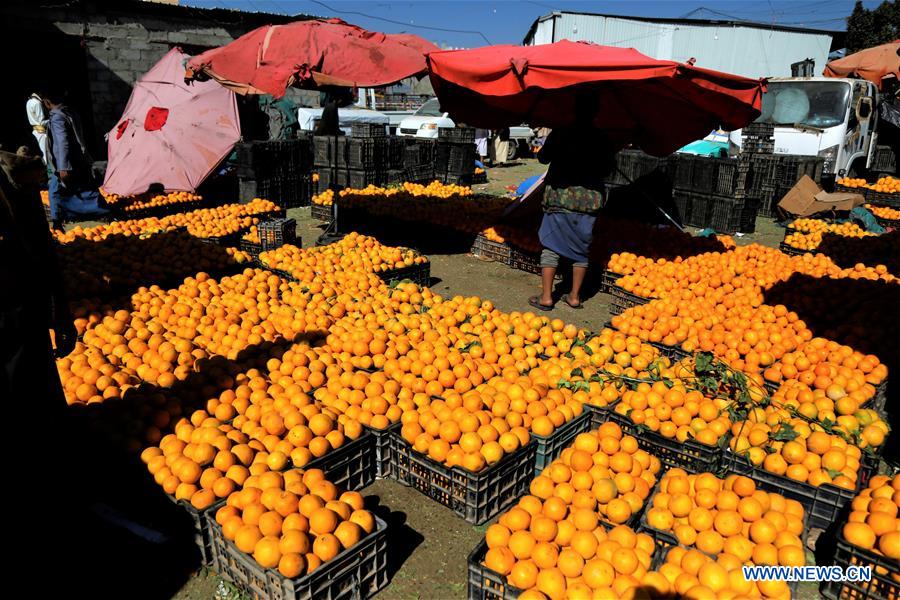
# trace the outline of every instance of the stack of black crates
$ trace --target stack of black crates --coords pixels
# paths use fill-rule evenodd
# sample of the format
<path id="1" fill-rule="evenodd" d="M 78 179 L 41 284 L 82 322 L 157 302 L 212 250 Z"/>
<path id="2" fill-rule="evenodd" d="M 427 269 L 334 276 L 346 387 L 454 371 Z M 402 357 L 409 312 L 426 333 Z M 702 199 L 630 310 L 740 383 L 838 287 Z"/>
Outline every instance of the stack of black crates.
<path id="1" fill-rule="evenodd" d="M 463 127 L 455 127 L 453 128 L 440 128 L 437 142 L 434 149 L 434 178 L 439 180 L 446 184 L 471 185 L 473 181 L 476 157 L 475 136 L 475 128 Z"/>
<path id="2" fill-rule="evenodd" d="M 750 178 L 751 163 L 744 159 L 707 157 L 684 154 L 677 154 L 675 161 L 673 184 L 675 204 L 685 224 L 701 228 L 709 228 L 721 233 L 753 233 L 760 200 L 748 192 L 747 182 Z"/>
<path id="3" fill-rule="evenodd" d="M 404 157 L 402 140 L 387 136 L 385 125 L 353 124 L 350 136 L 317 136 L 313 138 L 314 158 L 315 169 L 319 175 L 319 191 L 334 187 L 338 189 L 351 188 L 359 189 L 372 185 L 380 186 L 398 183 L 402 177 L 401 172 Z"/>
<path id="4" fill-rule="evenodd" d="M 795 155 L 774 154 L 774 125 L 770 123 L 755 123 L 743 127 L 742 134 L 741 159 L 750 164 L 748 178 L 745 183 L 745 192 L 759 200 L 759 214 L 771 217 L 776 215 L 777 204 L 796 183 L 804 176 L 808 176 L 817 183 L 821 181 L 824 165 L 824 159 L 820 157 Z"/>
<path id="5" fill-rule="evenodd" d="M 276 141 L 252 141 L 236 145 L 236 172 L 239 182 L 239 200 L 245 203 L 255 198 L 262 198 L 271 200 L 285 209 L 309 205 L 313 190 L 311 178 L 312 158 L 312 147 L 310 138 Z"/>

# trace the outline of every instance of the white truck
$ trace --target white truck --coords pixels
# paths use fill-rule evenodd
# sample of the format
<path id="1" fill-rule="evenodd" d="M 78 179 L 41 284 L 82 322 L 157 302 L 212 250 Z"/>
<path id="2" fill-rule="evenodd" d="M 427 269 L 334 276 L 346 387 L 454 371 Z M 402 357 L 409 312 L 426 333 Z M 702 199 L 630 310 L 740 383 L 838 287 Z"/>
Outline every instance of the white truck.
<path id="1" fill-rule="evenodd" d="M 782 154 L 820 156 L 824 158 L 824 172 L 841 176 L 859 177 L 870 169 L 878 143 L 879 120 L 878 111 L 879 94 L 876 87 L 867 80 L 818 77 L 774 78 L 768 80 L 767 89 L 762 99 L 762 113 L 756 121 L 775 124 L 774 153 Z M 730 144 L 739 148 L 741 144 L 741 130 L 730 133 Z"/>
<path id="2" fill-rule="evenodd" d="M 452 128 L 456 126 L 447 112 L 443 111 L 437 98 L 432 98 L 427 101 L 411 115 L 404 118 L 400 123 L 396 133 L 400 136 L 430 139 L 437 139 L 439 128 Z M 529 153 L 534 134 L 533 130 L 527 126 L 515 126 L 510 128 L 510 141 L 507 160 L 512 160 L 518 156 L 523 156 Z"/>

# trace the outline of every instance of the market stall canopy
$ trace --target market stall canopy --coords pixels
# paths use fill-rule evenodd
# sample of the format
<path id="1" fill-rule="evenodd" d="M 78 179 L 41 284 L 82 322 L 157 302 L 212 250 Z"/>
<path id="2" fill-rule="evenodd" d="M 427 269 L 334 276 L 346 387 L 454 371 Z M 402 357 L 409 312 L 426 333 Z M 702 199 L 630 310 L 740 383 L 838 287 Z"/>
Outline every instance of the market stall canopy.
<path id="1" fill-rule="evenodd" d="M 119 122 L 108 134 L 108 166 L 103 186 L 106 192 L 121 195 L 145 193 L 152 184 L 160 184 L 168 191 L 194 191 L 231 151 L 241 135 L 235 94 L 214 81 L 186 83 L 184 79 L 184 65 L 188 56 L 175 47 L 135 83 L 130 99 Z"/>
<path id="2" fill-rule="evenodd" d="M 824 69 L 823 75 L 827 77 L 843 78 L 854 77 L 865 79 L 873 83 L 881 90 L 882 79 L 892 76 L 900 80 L 900 38 L 890 43 L 866 49 L 837 60 L 829 62 Z"/>
<path id="3" fill-rule="evenodd" d="M 411 34 L 392 35 L 369 31 L 336 19 L 300 21 L 284 25 L 270 25 L 253 30 L 227 45 L 204 52 L 187 62 L 187 76 L 195 78 L 205 75 L 240 94 L 270 94 L 276 98 L 284 95 L 287 87 L 293 85 L 304 88 L 315 88 L 320 86 L 375 87 L 389 85 L 426 72 L 425 53 L 440 50 L 428 41 Z"/>
<path id="4" fill-rule="evenodd" d="M 431 80 L 442 107 L 455 119 L 476 127 L 495 128 L 522 124 L 551 127 L 591 126 L 604 130 L 613 142 L 634 144 L 651 154 L 662 156 L 706 135 L 714 128 L 737 129 L 751 122 L 759 115 L 764 85 L 762 81 L 704 69 L 688 64 L 653 59 L 629 48 L 608 47 L 582 42 L 561 41 L 553 44 L 530 46 L 491 46 L 469 50 L 435 52 L 427 55 Z"/>

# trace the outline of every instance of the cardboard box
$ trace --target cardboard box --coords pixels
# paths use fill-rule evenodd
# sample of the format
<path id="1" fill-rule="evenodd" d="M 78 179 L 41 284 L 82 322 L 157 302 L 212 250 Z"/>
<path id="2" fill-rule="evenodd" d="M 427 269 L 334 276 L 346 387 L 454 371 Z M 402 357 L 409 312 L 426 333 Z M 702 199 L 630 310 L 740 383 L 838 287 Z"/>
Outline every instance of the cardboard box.
<path id="1" fill-rule="evenodd" d="M 797 183 L 778 203 L 778 207 L 790 214 L 799 217 L 805 217 L 819 213 L 824 213 L 840 211 L 849 211 L 858 206 L 863 205 L 865 201 L 863 195 L 852 193 L 825 193 L 809 176 L 804 176 Z"/>

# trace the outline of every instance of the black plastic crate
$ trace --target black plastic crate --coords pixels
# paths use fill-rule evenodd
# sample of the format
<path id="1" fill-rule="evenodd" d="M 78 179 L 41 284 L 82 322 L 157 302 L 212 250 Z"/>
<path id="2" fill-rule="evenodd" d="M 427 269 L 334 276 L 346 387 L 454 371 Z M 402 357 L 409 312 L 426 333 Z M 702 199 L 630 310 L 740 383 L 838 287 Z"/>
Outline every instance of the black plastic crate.
<path id="1" fill-rule="evenodd" d="M 397 423 L 392 425 L 385 429 L 377 429 L 364 425 L 364 430 L 372 436 L 372 446 L 374 449 L 375 478 L 383 478 L 391 476 L 392 472 L 393 458 L 393 445 L 391 440 L 392 432 L 396 432 L 398 436 L 401 424 Z"/>
<path id="2" fill-rule="evenodd" d="M 832 564 L 843 568 L 845 572 L 849 566 L 871 567 L 871 581 L 826 581 L 821 584 L 820 591 L 823 596 L 832 600 L 894 600 L 900 597 L 900 564 L 884 556 L 871 551 L 854 546 L 844 539 L 842 533 L 838 531 L 834 556 Z"/>
<path id="3" fill-rule="evenodd" d="M 800 256 L 798 255 L 813 253 L 813 251 L 795 248 L 783 242 L 779 243 L 779 250 L 785 254 L 792 256 Z"/>
<path id="4" fill-rule="evenodd" d="M 677 209 L 682 224 L 689 223 L 691 219 L 692 197 L 692 193 L 688 191 L 680 189 L 675 189 L 673 192 L 673 201 Z"/>
<path id="5" fill-rule="evenodd" d="M 658 349 L 662 356 L 666 357 L 673 361 L 679 361 L 691 356 L 691 353 L 676 346 L 671 346 L 654 342 L 646 342 Z"/>
<path id="6" fill-rule="evenodd" d="M 778 155 L 779 160 L 777 168 L 777 178 L 776 182 L 781 186 L 794 186 L 801 179 L 805 176 L 808 176 L 816 182 L 820 182 L 824 164 L 824 159 L 820 157 L 789 155 Z"/>
<path id="7" fill-rule="evenodd" d="M 292 244 L 297 245 L 296 240 L 296 219 L 279 218 L 275 219 L 261 221 L 257 227 L 262 252 L 280 247 L 286 244 Z"/>
<path id="8" fill-rule="evenodd" d="M 174 496 L 165 493 L 166 498 L 184 510 L 189 516 L 193 526 L 192 539 L 199 553 L 203 565 L 214 565 L 215 559 L 215 552 L 207 518 L 207 515 L 214 516 L 216 510 L 223 505 L 224 500 L 218 499 L 208 508 L 202 511 L 197 509 L 187 501 L 183 500 L 176 500 Z"/>
<path id="9" fill-rule="evenodd" d="M 713 199 L 710 195 L 693 193 L 691 199 L 691 208 L 690 219 L 686 224 L 696 227 L 704 228 L 709 227 L 712 216 Z"/>
<path id="10" fill-rule="evenodd" d="M 490 569 L 483 564 L 488 549 L 486 540 L 482 539 L 469 555 L 467 561 L 467 600 L 516 600 L 524 591 L 509 584 L 504 576 Z"/>
<path id="11" fill-rule="evenodd" d="M 538 274 L 541 272 L 540 261 L 540 253 L 527 252 L 510 245 L 510 254 L 509 265 L 513 268 L 531 273 Z"/>
<path id="12" fill-rule="evenodd" d="M 549 436 L 543 437 L 532 433 L 532 438 L 536 441 L 537 445 L 535 457 L 535 476 L 538 475 L 570 445 L 578 434 L 588 431 L 591 424 L 591 411 L 585 410 L 580 415 L 559 427 Z"/>
<path id="13" fill-rule="evenodd" d="M 754 154 L 749 157 L 751 168 L 751 181 L 754 189 L 758 189 L 764 186 L 776 187 L 777 183 L 777 174 L 778 156 L 766 154 Z"/>
<path id="14" fill-rule="evenodd" d="M 387 127 L 383 124 L 359 123 L 353 123 L 351 126 L 351 137 L 358 138 L 383 138 L 387 136 Z"/>
<path id="15" fill-rule="evenodd" d="M 715 158 L 701 157 L 694 157 L 691 176 L 691 184 L 690 189 L 696 192 L 705 193 L 712 193 L 717 185 L 717 178 L 718 162 Z"/>
<path id="16" fill-rule="evenodd" d="M 347 171 L 347 181 L 344 186 L 354 189 L 361 189 L 371 185 L 380 186 L 384 180 L 384 171 L 367 169 L 365 170 L 351 170 Z"/>
<path id="17" fill-rule="evenodd" d="M 876 192 L 877 191 L 867 189 L 865 195 L 866 201 L 870 203 L 896 208 L 900 207 L 900 193 L 896 193 Z M 860 193 L 857 188 L 856 193 Z"/>
<path id="18" fill-rule="evenodd" d="M 406 140 L 407 143 L 404 149 L 403 167 L 408 168 L 424 165 L 432 165 L 434 158 L 436 143 L 432 140 L 414 138 Z"/>
<path id="19" fill-rule="evenodd" d="M 675 439 L 667 438 L 643 426 L 636 425 L 627 417 L 611 410 L 608 420 L 617 423 L 625 434 L 632 435 L 638 442 L 639 447 L 659 458 L 664 470 L 673 467 L 681 468 L 690 473 L 716 472 L 722 463 L 722 451 L 720 447 L 709 446 L 690 439 L 682 443 Z"/>
<path id="20" fill-rule="evenodd" d="M 755 481 L 760 488 L 766 491 L 778 493 L 802 503 L 807 515 L 809 526 L 826 529 L 835 521 L 845 506 L 849 504 L 877 469 L 877 462 L 863 454 L 858 474 L 856 490 L 849 490 L 830 484 L 815 486 L 767 471 L 760 466 L 753 466 L 747 458 L 737 455 L 727 449 L 722 452 L 722 466 L 725 471 L 749 477 Z"/>
<path id="21" fill-rule="evenodd" d="M 487 171 L 482 171 L 480 172 L 474 172 L 472 176 L 472 184 L 482 184 L 488 182 Z"/>
<path id="22" fill-rule="evenodd" d="M 614 403 L 606 406 L 600 406 L 588 404 L 584 404 L 590 415 L 590 420 L 589 431 L 593 431 L 603 424 L 610 420 L 610 416 L 616 403 L 615 401 Z"/>
<path id="23" fill-rule="evenodd" d="M 470 523 L 481 524 L 495 516 L 517 501 L 527 491 L 534 474 L 536 443 L 530 442 L 515 452 L 505 456 L 498 462 L 477 473 L 472 473 L 460 467 L 446 467 L 417 452 L 398 433 L 391 436 L 393 446 L 394 476 L 398 481 L 416 489 L 446 507 Z"/>
<path id="24" fill-rule="evenodd" d="M 712 191 L 715 194 L 727 196 L 746 196 L 748 191 L 746 188 L 750 177 L 751 163 L 746 158 L 742 159 L 725 158 L 723 159 L 713 159 L 716 164 L 716 179 Z"/>
<path id="25" fill-rule="evenodd" d="M 242 238 L 240 241 L 239 249 L 253 257 L 254 259 L 257 258 L 262 251 L 261 244 L 251 242 Z"/>
<path id="26" fill-rule="evenodd" d="M 353 491 L 361 489 L 374 482 L 376 469 L 373 447 L 374 441 L 373 437 L 368 431 L 364 431 L 362 435 L 355 440 L 349 441 L 342 446 L 327 453 L 323 456 L 310 461 L 304 468 L 308 469 L 319 468 L 325 473 L 326 479 L 333 483 L 342 490 Z"/>
<path id="27" fill-rule="evenodd" d="M 314 164 L 324 166 L 334 165 L 341 166 L 346 165 L 346 138 L 342 136 L 315 136 L 313 139 L 313 152 Z"/>
<path id="28" fill-rule="evenodd" d="M 404 164 L 404 152 L 405 144 L 403 139 L 396 137 L 388 137 L 388 168 L 394 170 L 399 170 L 403 168 Z"/>
<path id="29" fill-rule="evenodd" d="M 382 138 L 350 138 L 346 140 L 346 164 L 352 169 L 362 169 L 385 170 L 389 162 L 389 156 L 386 139 Z"/>
<path id="30" fill-rule="evenodd" d="M 741 223 L 742 211 L 744 207 L 744 201 L 720 196 L 711 196 L 710 200 L 712 204 L 711 216 L 709 222 L 709 227 L 720 233 L 725 233 L 730 234 L 740 231 Z"/>
<path id="31" fill-rule="evenodd" d="M 330 222 L 332 219 L 332 205 L 311 204 L 310 208 L 311 210 L 311 218 L 321 221 Z"/>
<path id="32" fill-rule="evenodd" d="M 738 232 L 745 233 L 754 233 L 755 229 L 756 221 L 761 203 L 760 199 L 750 198 L 745 198 L 743 208 L 740 210 Z"/>
<path id="33" fill-rule="evenodd" d="M 610 293 L 615 299 L 619 300 L 619 303 L 629 308 L 635 306 L 645 304 L 653 300 L 652 298 L 643 297 L 632 293 L 617 285 L 617 284 L 610 287 Z"/>
<path id="34" fill-rule="evenodd" d="M 414 264 L 406 267 L 384 271 L 378 273 L 379 277 L 388 284 L 404 281 L 410 281 L 422 287 L 428 287 L 430 283 L 430 263 Z"/>
<path id="35" fill-rule="evenodd" d="M 438 129 L 438 140 L 459 143 L 465 143 L 474 144 L 475 140 L 475 129 L 470 127 L 463 127 L 443 128 L 444 127 Z"/>
<path id="36" fill-rule="evenodd" d="M 405 174 L 404 170 L 400 169 L 390 169 L 385 172 L 385 179 L 384 184 L 388 186 L 397 185 L 402 184 L 405 179 Z"/>
<path id="37" fill-rule="evenodd" d="M 693 188 L 693 168 L 696 161 L 695 157 L 691 155 L 681 154 L 676 154 L 674 159 L 673 174 L 673 188 L 676 189 L 691 191 Z"/>
<path id="38" fill-rule="evenodd" d="M 888 145 L 877 145 L 874 153 L 870 170 L 874 172 L 883 173 L 897 173 L 897 159 L 896 154 L 892 147 Z"/>
<path id="39" fill-rule="evenodd" d="M 441 177 L 436 176 L 434 177 L 446 185 L 471 186 L 474 181 L 474 173 L 468 173 L 466 174 L 448 174 Z"/>
<path id="40" fill-rule="evenodd" d="M 419 166 L 408 167 L 406 170 L 406 180 L 410 182 L 430 182 L 434 180 L 435 174 L 433 165 L 429 164 L 417 165 Z"/>
<path id="41" fill-rule="evenodd" d="M 233 583 L 253 597 L 276 600 L 353 600 L 369 598 L 374 595 L 388 583 L 387 558 L 387 524 L 375 515 L 376 529 L 364 537 L 355 545 L 341 552 L 337 556 L 321 565 L 311 573 L 295 579 L 288 579 L 274 569 L 266 569 L 224 537 L 220 526 L 210 514 L 208 518 L 210 531 L 214 546 L 216 566 L 220 575 Z"/>
<path id="42" fill-rule="evenodd" d="M 509 245 L 505 243 L 490 240 L 481 233 L 475 239 L 471 251 L 473 255 L 506 264 L 510 261 L 511 249 Z"/>
<path id="43" fill-rule="evenodd" d="M 624 275 L 605 269 L 601 274 L 601 291 L 607 293 L 611 293 L 612 287 L 616 285 L 616 282 Z"/>

